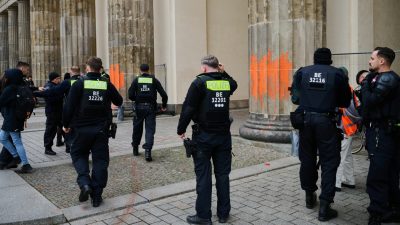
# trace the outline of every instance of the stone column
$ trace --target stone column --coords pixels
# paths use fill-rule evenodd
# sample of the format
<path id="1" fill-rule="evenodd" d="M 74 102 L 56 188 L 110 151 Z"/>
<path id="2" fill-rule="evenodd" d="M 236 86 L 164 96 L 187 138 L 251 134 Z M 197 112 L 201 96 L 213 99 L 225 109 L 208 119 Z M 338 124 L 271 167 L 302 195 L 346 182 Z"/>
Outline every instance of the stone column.
<path id="1" fill-rule="evenodd" d="M 53 71 L 60 72 L 60 24 L 59 1 L 51 0 L 30 0 L 31 26 L 31 47 L 32 67 L 31 71 L 36 84 L 42 86 L 46 82 L 49 72 Z"/>
<path id="2" fill-rule="evenodd" d="M 2 13 L 1 15 L 0 13 L 0 71 L 1 75 L 5 70 L 9 68 L 8 53 L 8 16 L 6 13 Z"/>
<path id="3" fill-rule="evenodd" d="M 61 58 L 61 69 L 62 73 L 68 72 L 71 66 L 77 65 L 80 66 L 82 71 L 85 69 L 86 60 L 91 56 L 96 56 L 96 32 L 95 9 L 95 0 L 60 0 L 60 12 L 61 16 L 60 20 Z M 106 33 L 102 35 L 107 35 Z"/>
<path id="4" fill-rule="evenodd" d="M 154 66 L 153 15 L 153 0 L 109 0 L 109 35 L 110 67 L 109 71 L 112 83 L 117 87 L 124 98 L 127 98 L 127 91 L 135 75 L 139 75 L 139 67 L 141 63 L 148 63 L 153 71 Z"/>
<path id="5" fill-rule="evenodd" d="M 21 61 L 26 62 L 30 64 L 31 62 L 31 56 L 30 25 L 30 19 L 29 0 L 22 0 L 18 1 L 18 49 L 19 57 L 18 55 L 19 61 Z"/>
<path id="6" fill-rule="evenodd" d="M 249 0 L 249 32 L 250 94 L 249 105 L 250 117 L 240 129 L 240 135 L 245 138 L 269 142 L 290 142 L 290 133 L 292 129 L 288 115 L 294 108 L 290 100 L 288 89 L 292 81 L 292 75 L 299 67 L 313 64 L 313 53 L 316 48 L 324 46 L 326 42 L 325 32 L 326 10 L 326 0 Z"/>
<path id="7" fill-rule="evenodd" d="M 18 24 L 17 9 L 15 6 L 11 6 L 8 10 L 8 54 L 9 68 L 14 68 L 18 60 Z"/>

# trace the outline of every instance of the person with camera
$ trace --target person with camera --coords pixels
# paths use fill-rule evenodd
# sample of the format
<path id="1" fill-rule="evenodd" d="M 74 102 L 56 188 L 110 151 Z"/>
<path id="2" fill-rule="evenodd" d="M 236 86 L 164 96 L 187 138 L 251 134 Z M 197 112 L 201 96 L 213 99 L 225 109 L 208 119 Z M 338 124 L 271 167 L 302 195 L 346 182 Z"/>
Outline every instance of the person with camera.
<path id="1" fill-rule="evenodd" d="M 390 68 L 395 58 L 395 54 L 392 49 L 385 47 L 376 47 L 372 53 L 369 62 L 369 68 L 370 72 L 362 83 L 361 94 L 363 119 L 366 126 L 366 148 L 368 152 L 370 160 L 370 165 L 367 178 L 367 193 L 369 194 L 370 204 L 367 209 L 370 215 L 369 225 L 377 225 L 383 222 L 400 222 L 400 192 L 399 188 L 400 154 L 400 83 L 400 77 Z"/>
<path id="2" fill-rule="evenodd" d="M 229 180 L 229 176 L 231 169 L 231 163 L 232 143 L 230 130 L 231 120 L 229 114 L 229 103 L 230 97 L 237 88 L 237 84 L 235 80 L 225 72 L 224 67 L 215 56 L 209 55 L 201 59 L 201 74 L 197 76 L 190 86 L 183 104 L 181 113 L 177 129 L 177 134 L 184 140 L 187 127 L 192 119 L 195 125 L 192 126 L 193 130 L 193 140 L 196 145 L 196 150 L 193 154 L 193 158 L 196 176 L 196 190 L 197 194 L 196 207 L 196 215 L 186 217 L 189 224 L 212 224 L 211 219 L 212 168 L 210 160 L 213 160 L 214 169 L 216 181 L 217 197 L 217 214 L 220 223 L 226 223 L 231 209 L 230 201 Z"/>
<path id="3" fill-rule="evenodd" d="M 75 81 L 71 87 L 63 111 L 63 130 L 67 133 L 71 133 L 71 156 L 73 164 L 78 175 L 77 182 L 81 190 L 79 197 L 80 203 L 88 200 L 90 194 L 93 207 L 98 207 L 102 201 L 102 193 L 107 184 L 109 159 L 109 148 L 108 144 L 109 136 L 109 131 L 112 119 L 111 102 L 115 105 L 120 106 L 123 101 L 122 97 L 112 83 L 105 79 L 101 78 L 100 70 L 102 66 L 102 62 L 100 58 L 92 57 L 87 60 L 86 66 L 87 74 L 81 79 Z M 92 153 L 92 164 L 93 166 L 91 176 L 89 166 L 89 153 Z"/>
<path id="4" fill-rule="evenodd" d="M 340 162 L 341 140 L 343 137 L 341 132 L 337 127 L 338 118 L 340 118 L 336 112 L 338 107 L 348 108 L 351 98 L 351 91 L 348 82 L 348 78 L 344 75 L 342 71 L 332 66 L 331 53 L 330 49 L 326 48 L 318 48 L 314 54 L 314 65 L 303 67 L 296 72 L 293 81 L 292 88 L 297 96 L 291 98 L 293 103 L 299 105 L 295 113 L 290 115 L 296 115 L 292 121 L 294 128 L 299 129 L 299 136 L 300 140 L 299 151 L 299 158 L 301 162 L 300 171 L 300 176 L 301 188 L 306 192 L 306 207 L 311 209 L 315 207 L 316 203 L 316 194 L 315 192 L 318 188 L 316 184 L 318 179 L 317 150 L 322 171 L 321 178 L 321 193 L 319 197 L 320 201 L 318 220 L 325 221 L 337 217 L 337 211 L 330 207 L 335 195 L 335 189 L 336 173 Z"/>
<path id="5" fill-rule="evenodd" d="M 135 102 L 134 106 L 136 110 L 136 115 L 133 120 L 133 128 L 132 139 L 133 155 L 138 157 L 139 153 L 138 149 L 142 136 L 144 122 L 146 127 L 145 142 L 142 149 L 145 149 L 145 160 L 148 162 L 152 161 L 151 152 L 153 145 L 156 126 L 157 98 L 157 92 L 162 96 L 162 111 L 166 111 L 168 96 L 157 78 L 153 75 L 149 74 L 149 64 L 142 64 L 140 67 L 141 75 L 134 79 L 128 91 L 129 99 Z"/>

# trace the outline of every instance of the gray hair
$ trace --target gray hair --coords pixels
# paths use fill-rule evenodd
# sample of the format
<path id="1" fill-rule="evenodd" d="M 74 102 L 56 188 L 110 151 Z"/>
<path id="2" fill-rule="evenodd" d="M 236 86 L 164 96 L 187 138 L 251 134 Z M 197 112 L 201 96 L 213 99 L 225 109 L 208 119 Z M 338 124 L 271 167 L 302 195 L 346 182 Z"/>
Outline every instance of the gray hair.
<path id="1" fill-rule="evenodd" d="M 219 62 L 217 58 L 218 57 L 216 57 L 212 55 L 208 55 L 206 56 L 201 59 L 201 63 L 202 65 L 206 65 L 211 67 L 214 68 L 218 68 L 219 64 Z"/>

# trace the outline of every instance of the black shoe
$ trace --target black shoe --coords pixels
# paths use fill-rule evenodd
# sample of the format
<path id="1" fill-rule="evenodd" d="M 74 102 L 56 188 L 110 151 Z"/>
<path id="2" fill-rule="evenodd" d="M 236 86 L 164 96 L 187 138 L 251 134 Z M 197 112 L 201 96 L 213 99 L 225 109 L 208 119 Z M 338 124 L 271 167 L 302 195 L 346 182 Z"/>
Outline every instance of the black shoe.
<path id="1" fill-rule="evenodd" d="M 205 219 L 201 218 L 196 215 L 192 215 L 194 216 L 187 216 L 186 221 L 190 224 L 195 224 L 208 225 L 212 225 L 212 223 L 211 219 Z"/>
<path id="2" fill-rule="evenodd" d="M 19 156 L 18 156 L 14 158 L 13 158 L 11 162 L 10 162 L 4 167 L 7 169 L 13 168 L 17 168 L 19 166 L 17 165 L 21 163 L 21 160 Z"/>
<path id="3" fill-rule="evenodd" d="M 152 160 L 151 153 L 151 149 L 145 149 L 145 159 L 147 162 L 151 162 Z"/>
<path id="4" fill-rule="evenodd" d="M 345 187 L 352 189 L 355 189 L 356 187 L 357 186 L 353 185 L 343 183 L 341 184 L 344 188 Z"/>
<path id="5" fill-rule="evenodd" d="M 330 207 L 330 202 L 329 202 L 325 200 L 320 200 L 320 205 L 318 219 L 320 221 L 327 221 L 331 219 L 335 218 L 338 216 L 338 212 Z"/>
<path id="6" fill-rule="evenodd" d="M 381 225 L 381 216 L 377 216 L 371 215 L 369 218 L 368 225 Z"/>
<path id="7" fill-rule="evenodd" d="M 96 196 L 98 197 L 94 197 L 92 200 L 92 206 L 95 207 L 99 207 L 103 200 L 101 196 Z"/>
<path id="8" fill-rule="evenodd" d="M 33 169 L 30 164 L 26 164 L 22 166 L 20 170 L 17 171 L 17 173 L 30 173 L 34 170 Z"/>
<path id="9" fill-rule="evenodd" d="M 56 146 L 59 147 L 64 145 L 64 142 L 62 141 L 57 141 Z"/>
<path id="10" fill-rule="evenodd" d="M 228 216 L 226 217 L 218 217 L 218 222 L 221 223 L 227 223 L 228 218 L 230 217 Z"/>
<path id="11" fill-rule="evenodd" d="M 138 146 L 134 146 L 133 149 L 133 154 L 134 156 L 138 156 L 139 154 Z"/>
<path id="12" fill-rule="evenodd" d="M 309 209 L 311 209 L 315 207 L 316 203 L 316 199 L 317 197 L 315 192 L 312 192 L 306 191 L 306 207 Z"/>
<path id="13" fill-rule="evenodd" d="M 70 153 L 70 147 L 68 146 L 66 146 L 66 151 L 65 149 L 66 153 Z"/>
<path id="14" fill-rule="evenodd" d="M 45 150 L 45 154 L 50 155 L 56 155 L 56 151 L 55 153 L 51 148 L 46 148 Z"/>
<path id="15" fill-rule="evenodd" d="M 84 202 L 88 200 L 89 196 L 92 192 L 92 190 L 90 186 L 88 185 L 84 185 L 81 189 L 81 191 L 79 197 L 79 202 Z"/>
<path id="16" fill-rule="evenodd" d="M 341 188 L 335 187 L 335 191 L 337 192 L 341 192 Z"/>

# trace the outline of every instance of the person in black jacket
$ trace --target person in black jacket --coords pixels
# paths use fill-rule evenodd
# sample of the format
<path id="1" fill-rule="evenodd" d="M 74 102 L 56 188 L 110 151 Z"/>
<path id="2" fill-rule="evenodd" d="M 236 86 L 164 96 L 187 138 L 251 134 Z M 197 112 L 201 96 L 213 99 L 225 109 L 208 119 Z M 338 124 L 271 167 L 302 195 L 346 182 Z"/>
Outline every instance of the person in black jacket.
<path id="1" fill-rule="evenodd" d="M 21 136 L 21 132 L 24 128 L 24 123 L 25 121 L 17 119 L 16 114 L 17 88 L 20 85 L 24 85 L 23 76 L 21 70 L 15 69 L 10 69 L 5 71 L 3 82 L 4 84 L 4 88 L 0 97 L 0 103 L 1 113 L 4 119 L 2 127 L 0 133 L 0 140 L 3 145 L 6 149 L 12 155 L 13 159 L 7 164 L 6 168 L 11 168 L 16 166 L 22 161 L 22 166 L 20 172 L 24 173 L 28 173 L 32 171 L 32 168 L 29 163 L 27 158 L 25 149 L 22 142 Z"/>
<path id="2" fill-rule="evenodd" d="M 45 101 L 46 105 L 45 107 L 46 121 L 46 128 L 44 134 L 44 140 L 45 154 L 50 155 L 56 155 L 56 152 L 52 151 L 53 141 L 57 132 L 57 127 L 62 127 L 62 117 L 63 99 L 63 95 L 54 95 L 52 96 L 45 97 Z M 61 75 L 56 72 L 50 72 L 49 75 L 49 80 L 45 86 L 45 89 L 50 89 L 58 85 L 61 81 Z"/>
<path id="3" fill-rule="evenodd" d="M 11 167 L 7 166 L 13 159 L 12 155 L 11 155 L 7 149 L 3 147 L 0 153 L 0 170 L 4 169 L 15 168 L 18 166 L 10 163 Z M 31 85 L 31 83 L 26 79 L 29 75 L 30 71 L 30 66 L 29 64 L 25 62 L 19 61 L 16 66 L 16 69 L 19 69 L 22 73 L 24 82 L 33 92 L 33 90 L 37 90 L 37 87 Z M 11 137 L 10 136 L 10 141 L 12 141 Z"/>
<path id="4" fill-rule="evenodd" d="M 71 133 L 72 140 L 71 149 L 71 156 L 75 169 L 78 174 L 77 182 L 81 190 L 79 197 L 80 202 L 87 201 L 90 194 L 93 207 L 98 207 L 102 201 L 102 193 L 107 184 L 108 174 L 107 170 L 109 163 L 108 133 L 112 119 L 111 103 L 118 106 L 122 104 L 123 100 L 114 85 L 105 79 L 101 78 L 100 70 L 102 66 L 102 62 L 100 58 L 92 57 L 87 60 L 86 66 L 87 74 L 83 78 L 78 80 L 72 85 L 63 110 L 63 128 L 66 133 Z M 93 166 L 91 176 L 89 168 L 89 153 L 92 153 L 92 164 Z"/>
<path id="5" fill-rule="evenodd" d="M 162 111 L 166 111 L 168 97 L 166 93 L 160 83 L 158 79 L 155 78 L 155 76 L 148 73 L 150 67 L 146 64 L 140 65 L 141 75 L 134 79 L 128 91 L 129 99 L 135 102 L 136 116 L 133 120 L 133 130 L 132 137 L 133 155 L 135 156 L 139 155 L 138 148 L 142 137 L 143 127 L 143 122 L 145 122 L 146 130 L 145 138 L 145 142 L 143 145 L 143 149 L 145 149 L 145 158 L 148 162 L 152 161 L 151 152 L 153 145 L 154 141 L 154 137 L 156 126 L 157 96 L 157 92 L 161 94 L 162 100 Z"/>
<path id="6" fill-rule="evenodd" d="M 395 54 L 392 49 L 385 47 L 376 47 L 372 53 L 369 62 L 369 68 L 370 72 L 363 81 L 361 91 L 362 111 L 363 121 L 366 126 L 366 148 L 369 154 L 370 164 L 367 179 L 367 192 L 370 199 L 370 203 L 367 209 L 370 215 L 369 224 L 374 225 L 391 222 L 400 223 L 400 189 L 399 191 L 400 154 L 400 79 L 398 74 L 391 70 L 391 66 L 395 58 Z"/>
<path id="7" fill-rule="evenodd" d="M 43 97 L 48 98 L 54 96 L 64 96 L 64 99 L 66 99 L 68 95 L 70 89 L 73 83 L 77 81 L 77 80 L 81 78 L 80 72 L 80 68 L 77 66 L 72 66 L 69 73 L 73 75 L 68 78 L 69 79 L 64 79 L 64 81 L 57 85 L 53 85 L 49 88 L 46 89 L 42 91 L 37 91 L 33 92 L 34 96 L 39 97 Z M 64 134 L 65 141 L 66 147 L 66 153 L 70 153 L 70 135 L 66 134 Z"/>
<path id="8" fill-rule="evenodd" d="M 229 103 L 230 97 L 237 88 L 237 84 L 235 80 L 226 73 L 223 67 L 215 56 L 210 55 L 205 57 L 201 60 L 201 67 L 203 73 L 197 76 L 190 86 L 183 104 L 181 113 L 177 129 L 177 133 L 182 139 L 185 138 L 186 129 L 192 119 L 195 124 L 192 126 L 193 130 L 192 140 L 196 143 L 196 151 L 193 155 L 196 177 L 196 190 L 197 194 L 196 207 L 196 215 L 186 217 L 189 224 L 212 224 L 211 219 L 211 197 L 212 189 L 211 174 L 212 168 L 210 158 L 213 162 L 216 181 L 217 195 L 217 214 L 220 223 L 225 223 L 228 219 L 231 207 L 230 203 L 229 176 L 231 169 L 231 157 L 232 143 L 230 130 L 231 120 L 229 113 Z"/>
<path id="9" fill-rule="evenodd" d="M 340 163 L 341 140 L 342 135 L 335 122 L 336 114 L 336 109 L 339 107 L 347 108 L 351 100 L 351 91 L 347 78 L 342 71 L 332 66 L 331 53 L 330 49 L 326 48 L 318 48 L 314 54 L 314 65 L 303 67 L 298 70 L 293 78 L 292 91 L 294 95 L 292 98 L 293 103 L 299 105 L 297 112 L 301 112 L 303 116 L 299 130 L 300 145 L 299 148 L 299 158 L 301 162 L 300 173 L 301 188 L 306 191 L 306 208 L 314 208 L 316 204 L 316 194 L 315 192 L 318 188 L 316 184 L 318 178 L 317 151 L 318 149 L 322 172 L 321 179 L 321 193 L 319 197 L 320 201 L 318 220 L 325 221 L 337 217 L 337 211 L 329 207 L 335 197 L 335 182 L 337 169 Z"/>

